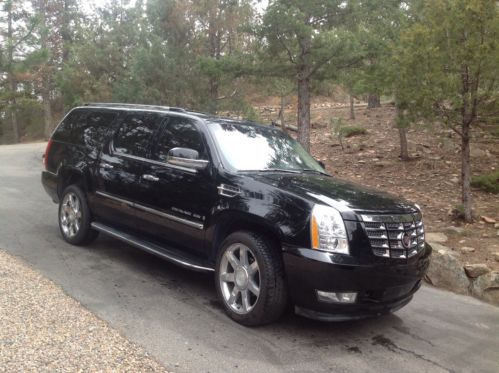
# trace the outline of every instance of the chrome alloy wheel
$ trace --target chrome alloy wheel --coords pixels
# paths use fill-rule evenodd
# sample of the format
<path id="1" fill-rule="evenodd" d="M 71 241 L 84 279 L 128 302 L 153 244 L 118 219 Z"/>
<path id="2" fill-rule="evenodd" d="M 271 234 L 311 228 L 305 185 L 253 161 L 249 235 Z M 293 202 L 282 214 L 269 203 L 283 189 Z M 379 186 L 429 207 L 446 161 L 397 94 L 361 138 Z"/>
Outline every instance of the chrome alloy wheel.
<path id="1" fill-rule="evenodd" d="M 258 300 L 260 292 L 260 271 L 256 257 L 252 251 L 246 246 L 240 243 L 235 243 L 227 248 L 220 262 L 219 279 L 220 287 L 225 303 L 234 311 L 239 314 L 248 314 L 254 307 Z"/>
<path id="2" fill-rule="evenodd" d="M 79 231 L 81 226 L 82 220 L 81 204 L 79 199 L 75 193 L 70 192 L 65 195 L 61 204 L 60 211 L 60 222 L 64 235 L 70 238 L 74 237 Z"/>

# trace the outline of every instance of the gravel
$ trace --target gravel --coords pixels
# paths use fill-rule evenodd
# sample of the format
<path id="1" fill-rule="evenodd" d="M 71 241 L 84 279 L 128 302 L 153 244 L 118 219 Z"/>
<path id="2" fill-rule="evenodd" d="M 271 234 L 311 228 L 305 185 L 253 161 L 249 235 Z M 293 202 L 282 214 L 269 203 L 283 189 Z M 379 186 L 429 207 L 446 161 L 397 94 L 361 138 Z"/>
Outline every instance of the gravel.
<path id="1" fill-rule="evenodd" d="M 166 372 L 165 368 L 146 353 L 143 349 L 127 340 L 117 331 L 98 318 L 79 303 L 65 294 L 63 290 L 16 258 L 0 250 L 0 371 L 57 371 L 61 372 L 72 371 L 97 371 Z"/>

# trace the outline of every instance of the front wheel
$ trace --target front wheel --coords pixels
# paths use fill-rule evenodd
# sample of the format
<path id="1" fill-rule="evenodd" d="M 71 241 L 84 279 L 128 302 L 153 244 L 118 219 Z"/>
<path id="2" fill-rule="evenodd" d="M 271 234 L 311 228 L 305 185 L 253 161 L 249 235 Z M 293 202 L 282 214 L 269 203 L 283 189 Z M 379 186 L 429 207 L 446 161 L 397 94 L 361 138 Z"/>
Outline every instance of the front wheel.
<path id="1" fill-rule="evenodd" d="M 61 233 L 65 241 L 74 245 L 83 245 L 88 244 L 97 238 L 98 232 L 92 229 L 91 228 L 91 215 L 89 210 L 84 192 L 76 185 L 69 185 L 63 192 L 59 206 L 59 225 Z"/>
<path id="2" fill-rule="evenodd" d="M 252 232 L 241 231 L 232 234 L 224 241 L 218 256 L 216 271 L 216 281 L 217 291 L 227 314 L 234 320 L 244 325 L 251 326 L 262 325 L 278 319 L 282 314 L 287 304 L 287 291 L 285 283 L 283 263 L 280 254 L 265 237 Z"/>

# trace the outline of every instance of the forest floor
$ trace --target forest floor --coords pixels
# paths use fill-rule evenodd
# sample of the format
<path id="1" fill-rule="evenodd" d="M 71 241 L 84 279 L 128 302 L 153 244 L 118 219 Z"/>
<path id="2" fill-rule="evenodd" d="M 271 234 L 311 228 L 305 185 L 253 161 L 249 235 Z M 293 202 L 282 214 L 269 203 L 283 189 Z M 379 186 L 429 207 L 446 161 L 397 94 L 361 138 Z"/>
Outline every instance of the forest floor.
<path id="1" fill-rule="evenodd" d="M 492 270 L 499 270 L 499 263 L 492 254 L 499 251 L 499 195 L 472 189 L 474 212 L 478 217 L 472 225 L 453 220 L 451 211 L 460 204 L 460 171 L 461 167 L 460 150 L 460 137 L 451 130 L 440 127 L 424 127 L 409 129 L 407 136 L 409 144 L 410 161 L 400 161 L 399 156 L 400 152 L 398 131 L 394 127 L 395 109 L 392 105 L 386 104 L 379 108 L 369 109 L 364 105 L 355 106 L 356 120 L 349 119 L 349 108 L 320 99 L 312 103 L 311 153 L 318 159 L 324 162 L 328 171 L 338 177 L 391 193 L 419 204 L 422 209 L 427 232 L 441 232 L 445 235 L 443 244 L 461 253 L 464 263 L 486 263 Z M 471 151 L 473 176 L 497 171 L 499 165 L 499 140 L 485 130 L 479 128 L 474 130 Z M 329 124 L 333 118 L 343 118 L 345 126 L 357 126 L 367 129 L 366 134 L 343 139 L 343 150 L 337 137 L 333 134 Z M 257 110 L 264 122 L 277 119 L 277 106 L 263 108 L 258 105 Z M 285 111 L 285 122 L 295 123 L 296 113 L 293 105 L 289 105 Z M 493 218 L 497 223 L 484 223 L 482 216 Z M 462 247 L 472 247 L 474 252 L 463 252 Z"/>

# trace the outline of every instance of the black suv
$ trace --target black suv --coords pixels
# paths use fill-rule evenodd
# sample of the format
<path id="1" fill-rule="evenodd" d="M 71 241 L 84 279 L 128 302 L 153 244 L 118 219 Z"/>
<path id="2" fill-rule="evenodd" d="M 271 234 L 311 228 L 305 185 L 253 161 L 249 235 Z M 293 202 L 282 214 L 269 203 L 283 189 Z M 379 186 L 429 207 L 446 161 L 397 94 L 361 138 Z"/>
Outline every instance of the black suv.
<path id="1" fill-rule="evenodd" d="M 327 174 L 322 166 L 293 139 L 277 128 L 248 122 L 221 118 L 176 108 L 121 104 L 89 104 L 72 110 L 55 130 L 45 152 L 42 183 L 54 202 L 59 203 L 59 225 L 63 238 L 73 245 L 89 244 L 101 232 L 156 255 L 193 270 L 214 272 L 217 291 L 226 311 L 231 318 L 244 325 L 258 325 L 276 320 L 290 302 L 299 314 L 321 320 L 340 320 L 379 315 L 397 310 L 407 304 L 419 287 L 428 267 L 431 248 L 425 241 L 421 212 L 416 205 L 338 179 Z"/>

